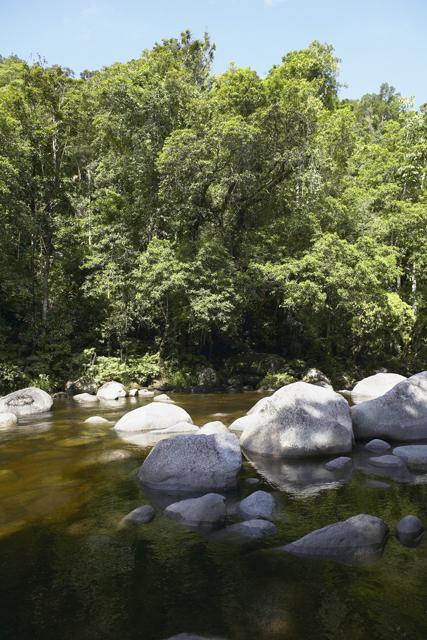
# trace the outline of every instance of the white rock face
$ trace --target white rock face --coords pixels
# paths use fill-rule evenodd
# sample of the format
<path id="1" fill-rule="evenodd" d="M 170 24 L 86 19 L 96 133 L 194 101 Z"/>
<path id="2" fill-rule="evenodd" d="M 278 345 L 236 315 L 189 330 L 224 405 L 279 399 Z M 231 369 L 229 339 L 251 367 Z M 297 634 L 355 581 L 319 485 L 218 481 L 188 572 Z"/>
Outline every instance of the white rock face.
<path id="1" fill-rule="evenodd" d="M 385 394 L 375 399 L 361 403 L 351 408 L 355 437 L 364 441 L 373 438 L 383 438 L 388 441 L 413 441 L 427 438 L 427 371 L 415 375 L 398 383 Z"/>
<path id="2" fill-rule="evenodd" d="M 351 392 L 351 399 L 353 404 L 357 404 L 374 399 L 383 395 L 386 393 L 396 385 L 406 379 L 404 376 L 392 373 L 379 373 L 365 378 L 356 384 L 354 388 Z"/>
<path id="3" fill-rule="evenodd" d="M 156 402 L 160 402 L 172 404 L 175 404 L 175 401 L 170 398 L 167 394 L 160 394 L 156 396 L 155 396 L 153 400 Z"/>
<path id="4" fill-rule="evenodd" d="M 346 453 L 352 450 L 353 435 L 349 407 L 344 398 L 332 390 L 302 382 L 298 382 L 285 386 L 274 393 L 259 411 L 239 420 L 245 420 L 244 429 L 240 440 L 242 447 L 251 452 L 278 457 L 300 457 Z M 233 429 L 234 423 L 229 429 Z"/>
<path id="5" fill-rule="evenodd" d="M 30 387 L 17 391 L 13 392 L 1 398 L 0 399 L 0 413 L 14 413 L 17 417 L 46 412 L 50 410 L 53 404 L 53 400 L 51 396 L 43 390 L 35 387 Z"/>
<path id="6" fill-rule="evenodd" d="M 78 394 L 74 396 L 73 395 L 73 400 L 80 403 L 95 403 L 99 401 L 98 397 L 94 395 L 86 393 L 81 393 L 83 394 Z"/>
<path id="7" fill-rule="evenodd" d="M 229 431 L 236 435 L 236 436 L 240 437 L 245 429 L 251 426 L 258 424 L 257 416 L 259 412 L 257 411 L 252 414 L 243 416 L 233 421 L 229 427 Z"/>
<path id="8" fill-rule="evenodd" d="M 204 424 L 199 430 L 199 434 L 210 435 L 215 434 L 228 433 L 227 427 L 220 421 L 214 421 Z"/>
<path id="9" fill-rule="evenodd" d="M 192 424 L 192 420 L 189 414 L 183 409 L 178 406 L 165 403 L 153 402 L 126 413 L 117 423 L 114 428 L 118 431 L 128 432 L 149 431 L 155 431 L 169 429 L 179 423 L 187 423 Z"/>
<path id="10" fill-rule="evenodd" d="M 239 444 L 237 438 L 231 434 L 211 435 L 200 435 L 180 435 L 176 437 L 160 441 L 149 454 L 139 470 L 138 477 L 143 484 L 155 490 L 170 493 L 192 492 L 198 493 L 231 488 L 236 485 L 237 475 L 241 468 L 242 458 Z"/>
<path id="11" fill-rule="evenodd" d="M 131 388 L 128 392 L 128 396 L 131 397 L 136 397 L 138 394 L 138 389 L 136 388 Z"/>
<path id="12" fill-rule="evenodd" d="M 270 398 L 270 396 L 266 396 L 268 397 L 264 397 L 257 401 L 255 405 L 248 410 L 247 415 L 250 415 L 259 411 L 267 404 Z"/>
<path id="13" fill-rule="evenodd" d="M 114 381 L 104 383 L 98 390 L 97 393 L 97 397 L 102 400 L 116 400 L 123 397 L 126 397 L 126 391 L 124 387 L 121 383 Z"/>
<path id="14" fill-rule="evenodd" d="M 225 518 L 226 514 L 225 499 L 222 495 L 215 493 L 210 493 L 198 498 L 192 498 L 184 500 L 171 504 L 165 509 L 164 514 L 168 517 L 188 526 L 195 527 L 206 527 L 210 528 L 219 525 Z"/>
<path id="15" fill-rule="evenodd" d="M 5 413 L 0 413 L 0 430 L 4 430 L 15 427 L 17 423 L 17 418 L 15 414 L 10 412 L 3 412 Z"/>
<path id="16" fill-rule="evenodd" d="M 155 392 L 144 388 L 138 390 L 138 396 L 144 398 L 152 398 L 155 396 Z"/>
<path id="17" fill-rule="evenodd" d="M 100 416 L 92 416 L 83 421 L 87 424 L 98 425 L 110 424 L 110 421 Z"/>

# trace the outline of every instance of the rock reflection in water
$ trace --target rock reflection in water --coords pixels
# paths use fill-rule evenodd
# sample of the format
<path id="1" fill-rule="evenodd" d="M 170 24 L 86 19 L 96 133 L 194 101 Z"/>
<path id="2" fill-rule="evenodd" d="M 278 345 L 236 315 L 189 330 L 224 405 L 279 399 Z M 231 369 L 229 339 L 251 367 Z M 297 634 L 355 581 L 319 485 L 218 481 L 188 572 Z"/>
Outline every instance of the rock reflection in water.
<path id="1" fill-rule="evenodd" d="M 313 496 L 322 491 L 336 489 L 351 480 L 352 474 L 352 467 L 336 471 L 330 471 L 325 468 L 325 460 L 313 459 L 287 460 L 252 454 L 244 452 L 258 473 L 264 477 L 271 485 L 294 496 L 304 498 Z"/>

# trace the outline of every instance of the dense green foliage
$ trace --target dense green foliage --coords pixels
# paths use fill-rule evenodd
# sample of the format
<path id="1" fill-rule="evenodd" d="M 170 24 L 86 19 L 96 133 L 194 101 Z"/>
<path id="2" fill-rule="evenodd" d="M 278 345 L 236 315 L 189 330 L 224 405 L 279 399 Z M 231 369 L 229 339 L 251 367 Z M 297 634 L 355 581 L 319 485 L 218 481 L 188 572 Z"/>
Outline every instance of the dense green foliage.
<path id="1" fill-rule="evenodd" d="M 416 110 L 392 88 L 384 84 L 378 92 L 352 101 L 338 99 L 338 63 L 331 46 L 314 42 L 305 50 L 290 53 L 262 79 L 252 69 L 232 67 L 222 75 L 212 76 L 210 65 L 215 51 L 208 38 L 194 41 L 186 31 L 179 39 L 166 40 L 135 60 L 76 77 L 68 70 L 38 62 L 31 65 L 14 57 L 0 58 L 0 339 L 0 374 L 3 386 L 12 386 L 22 375 L 51 387 L 82 370 L 82 353 L 87 348 L 114 359 L 126 369 L 132 360 L 150 368 L 143 354 L 158 354 L 160 362 L 191 363 L 196 357 L 220 367 L 222 359 L 246 350 L 278 354 L 287 359 L 301 359 L 331 372 L 355 365 L 366 372 L 382 365 L 402 372 L 425 368 L 426 345 L 427 109 Z"/>

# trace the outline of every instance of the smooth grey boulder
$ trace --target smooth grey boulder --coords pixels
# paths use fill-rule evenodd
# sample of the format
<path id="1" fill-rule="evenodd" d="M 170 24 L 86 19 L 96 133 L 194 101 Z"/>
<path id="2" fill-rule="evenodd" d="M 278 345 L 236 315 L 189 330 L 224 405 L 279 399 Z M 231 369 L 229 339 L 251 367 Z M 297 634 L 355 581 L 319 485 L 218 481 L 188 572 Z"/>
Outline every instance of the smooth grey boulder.
<path id="1" fill-rule="evenodd" d="M 416 516 L 412 515 L 408 515 L 399 521 L 396 526 L 395 534 L 398 540 L 404 545 L 410 547 L 416 547 L 421 542 L 424 535 L 424 528 L 420 519 Z"/>
<path id="2" fill-rule="evenodd" d="M 105 383 L 98 389 L 97 393 L 97 397 L 102 400 L 116 400 L 120 398 L 126 397 L 127 394 L 123 384 L 115 381 L 110 381 Z"/>
<path id="3" fill-rule="evenodd" d="M 13 392 L 1 398 L 0 399 L 0 413 L 13 413 L 18 417 L 46 412 L 50 410 L 53 404 L 53 400 L 51 396 L 43 390 L 35 387 L 30 387 Z"/>
<path id="4" fill-rule="evenodd" d="M 166 394 L 159 394 L 153 398 L 153 401 L 158 402 L 160 402 L 172 404 L 176 404 L 174 400 L 173 400 Z"/>
<path id="5" fill-rule="evenodd" d="M 189 492 L 198 493 L 231 488 L 235 487 L 238 473 L 242 464 L 242 458 L 239 443 L 236 437 L 232 434 L 196 435 L 181 435 L 158 442 L 147 457 L 139 470 L 138 477 L 143 484 L 154 490 L 170 493 L 182 493 Z"/>
<path id="6" fill-rule="evenodd" d="M 110 421 L 105 418 L 101 416 L 91 416 L 84 421 L 84 423 L 88 424 L 97 425 L 101 425 L 110 424 Z"/>
<path id="7" fill-rule="evenodd" d="M 4 429 L 4 430 L 15 427 L 17 424 L 17 417 L 14 413 L 8 412 L 3 412 L 5 413 L 0 413 L 0 430 Z"/>
<path id="8" fill-rule="evenodd" d="M 225 496 L 215 493 L 209 493 L 201 497 L 187 499 L 172 504 L 167 507 L 164 512 L 166 516 L 187 526 L 199 528 L 213 528 L 220 525 L 224 520 L 226 516 Z"/>
<path id="9" fill-rule="evenodd" d="M 325 464 L 325 468 L 330 471 L 340 471 L 347 468 L 352 465 L 352 460 L 350 457 L 342 456 L 332 460 Z"/>
<path id="10" fill-rule="evenodd" d="M 241 516 L 247 519 L 261 518 L 262 519 L 271 520 L 273 517 L 275 506 L 275 502 L 273 496 L 265 491 L 260 490 L 253 493 L 249 496 L 241 501 L 239 505 L 238 510 Z"/>
<path id="11" fill-rule="evenodd" d="M 277 528 L 273 523 L 267 520 L 257 518 L 230 525 L 218 532 L 217 536 L 221 538 L 225 537 L 251 539 L 260 539 L 275 535 Z"/>
<path id="12" fill-rule="evenodd" d="M 383 440 L 379 439 L 372 439 L 374 440 L 370 440 L 365 446 L 365 449 L 370 452 L 375 453 L 384 453 L 391 450 L 391 445 Z"/>
<path id="13" fill-rule="evenodd" d="M 417 471 L 427 471 L 427 445 L 403 445 L 393 449 L 393 455 L 396 456 L 405 462 L 410 469 Z"/>
<path id="14" fill-rule="evenodd" d="M 382 552 L 388 536 L 389 530 L 387 524 L 381 519 L 371 515 L 361 514 L 343 521 L 335 523 L 314 531 L 296 541 L 279 548 L 288 553 L 299 556 L 317 559 L 326 559 L 347 562 L 368 562 L 378 558 Z"/>
<path id="15" fill-rule="evenodd" d="M 427 372 L 422 372 L 402 381 L 394 386 L 390 391 L 375 399 L 357 405 L 351 408 L 354 432 L 357 439 L 383 438 L 402 442 L 418 440 L 427 438 Z"/>
<path id="16" fill-rule="evenodd" d="M 179 423 L 186 422 L 192 425 L 192 420 L 189 414 L 185 410 L 178 406 L 167 403 L 159 402 L 154 402 L 125 413 L 116 424 L 114 428 L 118 431 L 128 432 L 141 431 L 156 431 L 170 428 Z"/>
<path id="17" fill-rule="evenodd" d="M 203 434 L 207 435 L 228 433 L 229 432 L 226 426 L 220 421 L 213 421 L 205 424 L 199 429 L 199 434 Z"/>
<path id="18" fill-rule="evenodd" d="M 130 388 L 128 392 L 128 396 L 132 398 L 138 396 L 138 388 Z"/>
<path id="19" fill-rule="evenodd" d="M 99 398 L 95 395 L 94 395 L 87 393 L 80 393 L 82 394 L 77 394 L 73 396 L 73 400 L 79 403 L 94 403 L 99 402 Z"/>
<path id="20" fill-rule="evenodd" d="M 133 510 L 123 518 L 123 522 L 127 523 L 138 524 L 146 524 L 150 522 L 154 519 L 155 513 L 154 508 L 150 505 L 143 505 Z"/>
<path id="21" fill-rule="evenodd" d="M 258 412 L 254 412 L 253 414 L 243 416 L 235 420 L 231 423 L 229 427 L 229 431 L 234 434 L 239 438 L 243 432 L 246 428 L 257 424 L 256 416 Z"/>
<path id="22" fill-rule="evenodd" d="M 241 437 L 241 446 L 250 452 L 277 457 L 302 457 L 346 453 L 352 450 L 353 436 L 349 407 L 344 398 L 332 390 L 302 382 L 296 382 L 281 388 L 273 394 L 259 411 L 243 418 L 247 421 Z"/>
<path id="23" fill-rule="evenodd" d="M 354 405 L 377 398 L 385 394 L 397 384 L 407 379 L 404 376 L 392 373 L 379 373 L 365 378 L 356 384 L 354 388 L 351 392 L 351 400 Z"/>

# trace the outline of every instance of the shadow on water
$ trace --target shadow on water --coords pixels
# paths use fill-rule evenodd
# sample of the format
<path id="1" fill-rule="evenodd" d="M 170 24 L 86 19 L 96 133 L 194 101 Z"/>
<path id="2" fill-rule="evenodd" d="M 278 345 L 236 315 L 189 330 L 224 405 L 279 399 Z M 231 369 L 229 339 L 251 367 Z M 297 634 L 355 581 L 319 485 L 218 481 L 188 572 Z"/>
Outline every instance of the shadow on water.
<path id="1" fill-rule="evenodd" d="M 236 640 L 322 639 L 377 640 L 401 639 L 420 640 L 427 637 L 427 542 L 412 550 L 402 546 L 391 535 L 381 559 L 369 565 L 357 567 L 294 557 L 273 549 L 318 528 L 363 512 L 383 518 L 392 528 L 401 517 L 412 512 L 427 523 L 427 485 L 400 482 L 388 477 L 386 486 L 359 462 L 345 479 L 324 474 L 323 463 L 256 463 L 257 470 L 247 461 L 232 502 L 253 491 L 243 478 L 258 475 L 262 481 L 256 488 L 274 489 L 278 504 L 278 533 L 270 540 L 240 544 L 216 540 L 187 530 L 158 513 L 152 524 L 136 527 L 119 525 L 123 515 L 149 498 L 135 480 L 135 473 L 148 451 L 119 441 L 109 425 L 100 427 L 83 424 L 88 415 L 103 415 L 113 421 L 134 405 L 127 401 L 118 406 L 76 407 L 69 403 L 60 404 L 51 415 L 27 421 L 19 432 L 2 437 L 0 444 L 0 640 L 117 640 L 158 640 L 186 630 Z M 245 412 L 259 398 L 258 394 L 217 396 L 180 396 L 177 401 L 190 412 L 196 425 L 210 420 L 215 413 L 228 414 L 220 419 L 229 422 Z"/>

